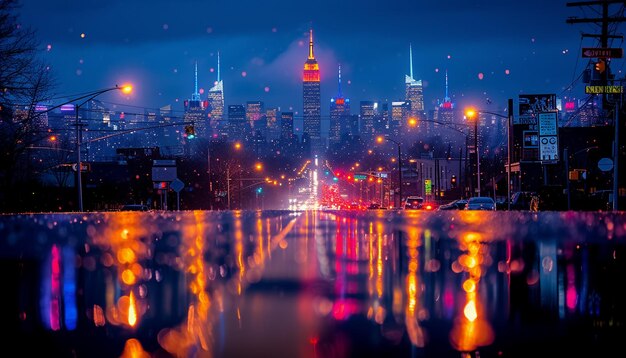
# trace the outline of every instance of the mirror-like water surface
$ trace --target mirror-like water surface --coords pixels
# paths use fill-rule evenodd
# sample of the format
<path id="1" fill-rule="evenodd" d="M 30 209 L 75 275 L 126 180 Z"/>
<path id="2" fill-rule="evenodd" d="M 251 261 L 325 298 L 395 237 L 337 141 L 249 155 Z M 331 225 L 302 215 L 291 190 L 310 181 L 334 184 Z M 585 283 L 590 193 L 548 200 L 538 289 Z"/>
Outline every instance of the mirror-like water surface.
<path id="1" fill-rule="evenodd" d="M 48 356 L 87 357 L 308 357 L 583 356 L 620 350 L 625 337 L 626 298 L 624 294 L 626 218 L 623 214 L 579 213 L 465 212 L 403 212 L 381 211 L 359 212 L 199 212 L 165 213 L 118 212 L 114 213 L 17 215 L 0 217 L 0 264 L 5 282 L 0 316 L 2 349 L 28 356 L 44 351 Z"/>

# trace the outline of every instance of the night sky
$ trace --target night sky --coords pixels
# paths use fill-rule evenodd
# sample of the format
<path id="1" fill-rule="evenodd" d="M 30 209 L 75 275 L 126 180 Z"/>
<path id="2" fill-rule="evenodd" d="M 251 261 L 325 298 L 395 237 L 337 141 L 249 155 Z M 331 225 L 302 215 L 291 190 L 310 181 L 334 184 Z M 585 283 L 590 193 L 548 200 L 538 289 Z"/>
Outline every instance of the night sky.
<path id="1" fill-rule="evenodd" d="M 221 68 L 226 104 L 243 104 L 250 100 L 263 100 L 266 106 L 302 112 L 302 69 L 308 53 L 308 29 L 313 27 L 316 57 L 320 65 L 322 80 L 322 115 L 328 115 L 329 100 L 337 91 L 337 64 L 342 63 L 343 94 L 352 100 L 354 113 L 358 113 L 358 102 L 362 100 L 399 100 L 404 98 L 404 76 L 409 73 L 409 43 L 413 45 L 414 77 L 423 80 L 426 109 L 432 109 L 436 100 L 444 97 L 445 69 L 449 75 L 450 95 L 459 106 L 473 104 L 484 109 L 499 110 L 506 107 L 508 99 L 523 93 L 555 93 L 559 96 L 584 98 L 584 86 L 577 79 L 589 60 L 581 58 L 581 47 L 596 47 L 595 39 L 581 39 L 580 33 L 600 33 L 595 24 L 566 24 L 568 16 L 597 17 L 592 8 L 567 7 L 564 0 L 451 0 L 429 1 L 407 0 L 374 1 L 370 0 L 312 0 L 299 2 L 292 0 L 107 0 L 23 0 L 20 15 L 21 22 L 36 29 L 43 58 L 49 63 L 59 85 L 55 92 L 61 96 L 104 88 L 127 82 L 133 82 L 135 92 L 128 98 L 106 94 L 102 99 L 108 102 L 155 108 L 172 104 L 172 109 L 182 111 L 183 101 L 191 96 L 194 88 L 194 62 L 198 63 L 200 90 L 208 90 L 217 76 L 217 51 L 221 52 Z M 623 59 L 613 62 L 614 73 L 623 68 Z"/>

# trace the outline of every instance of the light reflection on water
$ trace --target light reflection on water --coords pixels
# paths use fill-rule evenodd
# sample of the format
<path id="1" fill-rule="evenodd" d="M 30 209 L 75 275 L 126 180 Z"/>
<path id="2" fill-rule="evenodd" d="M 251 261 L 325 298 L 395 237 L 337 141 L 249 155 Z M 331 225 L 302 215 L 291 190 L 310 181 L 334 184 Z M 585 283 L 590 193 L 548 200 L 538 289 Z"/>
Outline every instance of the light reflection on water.
<path id="1" fill-rule="evenodd" d="M 626 220 L 623 214 L 580 213 L 446 212 L 286 212 L 214 212 L 193 211 L 173 213 L 36 214 L 0 217 L 0 262 L 8 291 L 0 316 L 9 333 L 2 336 L 3 345 L 34 353 L 40 343 L 49 345 L 51 356 L 125 356 L 227 357 L 236 356 L 315 357 L 504 355 L 547 354 L 537 344 L 558 345 L 558 355 L 620 348 L 626 315 L 620 285 L 626 272 L 624 241 L 626 234 Z"/>

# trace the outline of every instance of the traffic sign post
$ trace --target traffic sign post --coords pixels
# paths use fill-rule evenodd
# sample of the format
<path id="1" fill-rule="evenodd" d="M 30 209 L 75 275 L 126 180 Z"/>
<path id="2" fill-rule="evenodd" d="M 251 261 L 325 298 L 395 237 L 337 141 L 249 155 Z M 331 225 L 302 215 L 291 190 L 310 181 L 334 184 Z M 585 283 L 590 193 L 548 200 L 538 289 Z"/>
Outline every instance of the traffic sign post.
<path id="1" fill-rule="evenodd" d="M 177 196 L 177 211 L 179 211 L 180 203 L 180 199 L 179 195 L 180 191 L 184 188 L 184 184 L 180 179 L 176 178 L 170 185 L 170 188 L 176 192 Z"/>

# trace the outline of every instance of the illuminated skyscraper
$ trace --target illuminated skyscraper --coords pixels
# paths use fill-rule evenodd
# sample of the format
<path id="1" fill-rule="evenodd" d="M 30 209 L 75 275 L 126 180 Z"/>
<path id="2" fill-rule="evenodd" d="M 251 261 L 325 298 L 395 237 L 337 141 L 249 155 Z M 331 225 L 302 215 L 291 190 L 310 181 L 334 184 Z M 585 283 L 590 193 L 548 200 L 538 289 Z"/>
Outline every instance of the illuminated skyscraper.
<path id="1" fill-rule="evenodd" d="M 207 113 L 208 101 L 202 101 L 198 90 L 197 71 L 197 62 L 195 68 L 195 90 L 190 99 L 184 101 L 184 120 L 187 122 L 193 122 L 195 130 L 195 136 L 208 137 L 207 127 L 208 121 Z"/>
<path id="2" fill-rule="evenodd" d="M 406 101 L 410 101 L 410 117 L 423 118 L 424 107 L 423 92 L 422 80 L 415 80 L 413 76 L 412 49 L 410 45 L 410 75 L 405 76 Z"/>
<path id="3" fill-rule="evenodd" d="M 313 34 L 311 28 L 310 32 L 309 51 L 308 58 L 304 65 L 303 78 L 303 132 L 308 133 L 312 143 L 312 147 L 315 148 L 321 143 L 321 104 L 320 77 L 319 66 L 317 61 L 314 56 L 313 47 Z"/>
<path id="4" fill-rule="evenodd" d="M 338 76 L 338 92 L 336 97 L 331 98 L 330 111 L 330 116 L 329 139 L 332 142 L 338 142 L 343 134 L 350 133 L 349 121 L 350 111 L 350 100 L 343 96 L 341 88 L 341 65 L 339 65 Z"/>
<path id="5" fill-rule="evenodd" d="M 208 100 L 210 107 L 210 125 L 214 133 L 226 134 L 226 121 L 224 121 L 224 105 L 223 82 L 220 77 L 220 55 L 218 51 L 217 55 L 218 59 L 217 70 L 217 80 L 208 92 Z"/>

